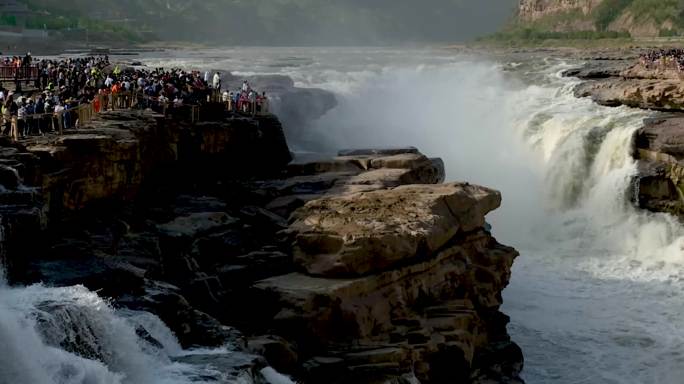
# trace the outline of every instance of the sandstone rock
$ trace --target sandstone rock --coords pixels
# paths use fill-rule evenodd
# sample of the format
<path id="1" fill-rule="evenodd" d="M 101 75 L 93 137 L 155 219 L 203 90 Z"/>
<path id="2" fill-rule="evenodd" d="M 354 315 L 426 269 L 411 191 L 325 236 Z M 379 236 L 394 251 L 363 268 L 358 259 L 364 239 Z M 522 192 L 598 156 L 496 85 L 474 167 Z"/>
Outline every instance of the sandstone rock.
<path id="1" fill-rule="evenodd" d="M 232 384 L 239 384 L 252 382 L 256 382 L 260 376 L 259 371 L 268 365 L 261 357 L 236 351 L 227 351 L 229 352 L 219 354 L 215 353 L 211 354 L 204 354 L 198 353 L 183 355 L 173 358 L 173 361 L 184 364 L 200 367 L 211 368 L 202 374 L 202 380 Z"/>
<path id="2" fill-rule="evenodd" d="M 168 223 L 158 226 L 159 230 L 167 236 L 176 237 L 180 237 L 195 238 L 201 235 L 205 235 L 212 232 L 218 232 L 226 229 L 238 221 L 234 218 L 230 217 L 226 212 L 206 212 L 204 213 L 197 213 L 179 217 Z"/>
<path id="3" fill-rule="evenodd" d="M 294 213 L 295 222 L 291 225 L 290 230 L 296 240 L 294 252 L 296 262 L 312 275 L 333 276 L 351 276 L 383 271 L 402 263 L 434 253 L 458 233 L 473 231 L 484 226 L 484 215 L 500 206 L 500 193 L 485 188 L 464 184 L 437 185 L 405 186 L 385 191 L 366 192 L 338 197 L 328 197 L 310 202 Z"/>
<path id="4" fill-rule="evenodd" d="M 418 149 L 414 147 L 405 147 L 403 148 L 386 148 L 366 149 L 362 149 L 342 150 L 338 152 L 338 156 L 348 157 L 349 156 L 355 157 L 364 156 L 390 156 L 404 154 L 415 154 L 419 153 Z"/>
<path id="5" fill-rule="evenodd" d="M 656 212 L 666 212 L 684 219 L 684 117 L 673 115 L 645 120 L 643 127 L 637 131 L 635 141 L 635 157 L 639 160 L 638 168 L 636 196 L 633 196 L 641 208 Z"/>
<path id="6" fill-rule="evenodd" d="M 357 159 L 352 157 L 348 158 L 339 157 L 339 158 L 328 159 L 305 163 L 293 163 L 288 166 L 288 174 L 293 175 L 312 175 L 329 172 L 344 173 L 358 173 L 363 170 Z"/>
<path id="7" fill-rule="evenodd" d="M 670 156 L 670 161 L 677 162 L 684 158 L 684 116 L 672 115 L 648 119 L 644 121 L 644 126 L 637 131 L 636 135 L 635 144 L 637 149 L 660 154 L 661 157 Z"/>
<path id="8" fill-rule="evenodd" d="M 317 195 L 290 195 L 279 197 L 273 200 L 264 207 L 284 218 L 289 218 L 292 213 L 297 209 L 303 206 L 307 202 L 312 200 L 318 197 Z"/>
<path id="9" fill-rule="evenodd" d="M 372 158 L 370 163 L 371 167 L 377 169 L 382 168 L 413 169 L 419 167 L 430 161 L 423 155 L 418 153 L 404 153 L 402 154 Z"/>
<path id="10" fill-rule="evenodd" d="M 632 107 L 665 111 L 684 111 L 684 85 L 678 80 L 637 80 L 633 79 L 619 80 L 608 79 L 599 81 L 583 83 L 576 87 L 575 92 L 576 97 L 590 97 L 599 104 L 607 106 L 615 106 L 624 105 Z"/>
<path id="11" fill-rule="evenodd" d="M 588 80 L 602 79 L 614 77 L 619 77 L 625 68 L 625 63 L 620 61 L 616 62 L 613 60 L 606 61 L 605 59 L 600 61 L 593 61 L 586 65 L 580 68 L 575 68 L 564 71 L 562 75 L 566 77 L 575 77 Z"/>
<path id="12" fill-rule="evenodd" d="M 436 381 L 447 373 L 464 377 L 470 376 L 470 367 L 489 340 L 498 340 L 500 334 L 505 334 L 505 324 L 491 320 L 490 311 L 496 311 L 501 303 L 500 291 L 506 286 L 510 277 L 510 266 L 517 254 L 514 250 L 501 246 L 483 232 L 462 236 L 451 246 L 424 260 L 415 260 L 406 266 L 364 277 L 344 279 L 315 277 L 297 273 L 265 279 L 254 286 L 264 295 L 259 301 L 280 310 L 273 315 L 277 332 L 290 340 L 294 340 L 306 351 L 329 350 L 329 346 L 349 344 L 367 346 L 364 352 L 346 352 L 340 355 L 345 372 L 359 374 L 366 369 L 376 373 L 388 374 L 391 370 L 396 378 L 404 373 L 398 368 L 420 363 L 425 364 L 422 376 L 428 382 Z M 397 363 L 404 358 L 388 358 L 392 356 L 406 356 L 411 363 Z M 425 307 L 425 303 L 440 301 L 440 306 Z M 395 348 L 410 350 L 411 354 L 405 355 Z M 380 348 L 369 347 L 382 343 L 386 346 Z M 340 369 L 334 363 L 332 369 Z"/>
<path id="13" fill-rule="evenodd" d="M 248 350 L 253 353 L 264 357 L 270 366 L 271 366 L 279 372 L 286 373 L 294 373 L 298 362 L 298 356 L 294 347 L 284 339 L 280 337 L 271 335 L 256 337 L 248 340 Z"/>
<path id="14" fill-rule="evenodd" d="M 304 383 L 404 384 L 467 377 L 473 368 L 502 362 L 479 357 L 494 343 L 506 343 L 505 323 L 498 311 L 516 251 L 498 244 L 484 228 L 484 216 L 501 203 L 498 192 L 465 184 L 398 186 L 409 183 L 440 183 L 444 178 L 444 164 L 438 159 L 428 159 L 413 148 L 343 152 L 337 157 L 284 167 L 290 158 L 280 124 L 272 118 L 237 118 L 219 122 L 202 122 L 194 127 L 145 113 L 108 113 L 82 130 L 60 138 L 34 138 L 24 147 L 0 150 L 0 164 L 16 169 L 27 186 L 35 188 L 36 195 L 12 193 L 0 197 L 18 206 L 1 206 L 3 226 L 30 238 L 68 211 L 80 220 L 63 224 L 55 237 L 64 240 L 61 245 L 40 253 L 42 266 L 49 268 L 53 257 L 53 275 L 69 278 L 68 284 L 87 283 L 116 300 L 116 306 L 155 313 L 170 327 L 185 348 L 232 345 L 239 350 L 246 348 L 245 338 L 228 323 L 255 335 L 272 334 L 276 336 L 251 340 L 252 349 L 264 354 L 278 368 L 298 374 Z M 192 354 L 182 357 L 184 363 L 213 365 L 233 381 L 235 372 L 259 383 L 259 370 L 267 364 L 259 358 L 236 364 L 231 356 Z M 126 222 L 117 252 L 109 252 L 113 238 L 112 222 Z M 24 211 L 33 224 L 16 225 Z M 122 205 L 94 205 L 100 201 L 123 201 Z M 284 218 L 297 207 L 290 226 Z M 139 337 L 155 343 L 142 329 Z M 289 240 L 295 240 L 296 264 Z M 109 266 L 104 260 L 115 262 L 119 267 Z"/>

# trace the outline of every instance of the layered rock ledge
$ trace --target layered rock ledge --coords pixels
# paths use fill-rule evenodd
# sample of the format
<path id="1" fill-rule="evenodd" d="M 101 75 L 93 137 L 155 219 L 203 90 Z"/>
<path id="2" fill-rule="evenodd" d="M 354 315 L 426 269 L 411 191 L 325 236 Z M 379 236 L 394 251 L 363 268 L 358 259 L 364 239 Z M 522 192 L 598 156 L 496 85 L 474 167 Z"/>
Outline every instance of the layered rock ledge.
<path id="1" fill-rule="evenodd" d="M 645 120 L 644 126 L 637 131 L 635 141 L 635 157 L 640 161 L 635 194 L 640 207 L 655 212 L 664 212 L 672 214 L 684 220 L 684 115 L 666 115 Z"/>
<path id="2" fill-rule="evenodd" d="M 119 112 L 110 114 L 64 136 L 35 138 L 18 144 L 4 143 L 0 151 L 0 183 L 6 188 L 2 193 L 3 258 L 14 281 L 28 283 L 39 281 L 58 286 L 81 284 L 111 299 L 117 307 L 154 312 L 173 330 L 184 347 L 231 345 L 232 353 L 195 356 L 185 364 L 211 364 L 230 377 L 269 365 L 303 383 L 366 383 L 521 382 L 522 353 L 506 334 L 507 317 L 499 311 L 502 291 L 508 283 L 516 251 L 498 243 L 486 229 L 485 216 L 500 205 L 501 197 L 497 191 L 464 183 L 444 183 L 444 165 L 441 160 L 427 158 L 414 148 L 343 151 L 333 157 L 315 161 L 290 163 L 291 157 L 279 121 L 274 117 L 248 118 L 236 117 L 190 125 L 149 113 Z"/>
<path id="3" fill-rule="evenodd" d="M 573 69 L 563 72 L 567 76 L 577 77 L 586 81 L 578 85 L 575 89 L 575 96 L 580 97 L 591 97 L 596 103 L 607 106 L 619 106 L 623 105 L 631 107 L 670 112 L 679 112 L 684 111 L 684 87 L 679 73 L 674 70 L 660 70 L 646 69 L 640 64 L 634 64 L 635 60 L 631 58 L 627 60 L 612 61 L 608 64 L 602 61 L 588 63 L 582 68 Z"/>
<path id="4" fill-rule="evenodd" d="M 684 89 L 679 73 L 675 70 L 661 70 L 647 69 L 639 64 L 633 64 L 635 59 L 612 61 L 607 67 L 603 61 L 590 61 L 580 68 L 568 70 L 563 74 L 586 80 L 576 87 L 575 94 L 579 97 L 590 97 L 597 103 L 607 106 L 626 106 L 654 111 L 654 116 L 644 120 L 643 126 L 635 132 L 633 151 L 633 156 L 638 162 L 638 168 L 631 197 L 640 208 L 655 212 L 669 213 L 684 220 Z"/>

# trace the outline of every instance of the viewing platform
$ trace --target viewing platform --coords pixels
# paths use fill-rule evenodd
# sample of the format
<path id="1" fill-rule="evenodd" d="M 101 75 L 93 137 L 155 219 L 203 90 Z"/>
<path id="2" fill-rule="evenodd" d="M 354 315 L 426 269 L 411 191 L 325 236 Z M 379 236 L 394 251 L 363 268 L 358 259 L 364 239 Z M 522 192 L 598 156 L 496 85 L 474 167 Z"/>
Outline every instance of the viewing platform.
<path id="1" fill-rule="evenodd" d="M 8 66 L 2 65 L 0 68 L 0 81 L 13 81 L 17 80 L 24 81 L 34 81 L 38 79 L 40 74 L 38 66 L 19 66 L 21 67 L 13 66 Z"/>

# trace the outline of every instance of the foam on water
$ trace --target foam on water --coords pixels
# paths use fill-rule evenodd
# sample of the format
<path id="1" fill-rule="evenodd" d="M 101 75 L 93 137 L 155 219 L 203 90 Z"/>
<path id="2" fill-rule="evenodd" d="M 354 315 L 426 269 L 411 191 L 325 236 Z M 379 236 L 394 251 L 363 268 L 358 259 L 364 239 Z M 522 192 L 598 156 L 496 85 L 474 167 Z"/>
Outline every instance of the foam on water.
<path id="1" fill-rule="evenodd" d="M 253 384 L 253 379 L 247 372 L 242 376 L 235 378 L 226 377 L 220 367 L 191 365 L 174 362 L 174 358 L 195 354 L 221 354 L 238 353 L 226 348 L 210 350 L 183 351 L 171 331 L 155 316 L 145 312 L 117 311 L 94 293 L 81 286 L 61 288 L 51 288 L 40 285 L 26 287 L 0 287 L 0 383 L 19 384 L 165 384 L 201 383 Z M 293 384 L 287 378 L 272 371 L 268 371 L 267 384 Z"/>

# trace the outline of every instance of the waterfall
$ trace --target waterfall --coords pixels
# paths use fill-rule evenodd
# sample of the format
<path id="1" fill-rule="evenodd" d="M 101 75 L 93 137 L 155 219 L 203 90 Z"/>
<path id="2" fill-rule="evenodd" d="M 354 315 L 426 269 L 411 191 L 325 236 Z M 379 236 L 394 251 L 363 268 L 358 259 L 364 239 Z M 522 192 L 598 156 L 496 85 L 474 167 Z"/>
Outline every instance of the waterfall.
<path id="1" fill-rule="evenodd" d="M 209 355 L 240 354 L 228 348 L 203 351 L 183 351 L 171 331 L 155 316 L 149 313 L 114 309 L 108 302 L 82 286 L 55 288 L 36 285 L 25 287 L 0 287 L 0 384 L 169 384 L 202 383 L 249 384 L 261 383 L 292 384 L 291 380 L 270 369 L 265 369 L 259 377 L 254 377 L 247 371 L 235 378 L 226 377 L 219 366 L 206 365 L 196 366 L 177 362 L 177 358 L 190 354 L 205 354 Z"/>

